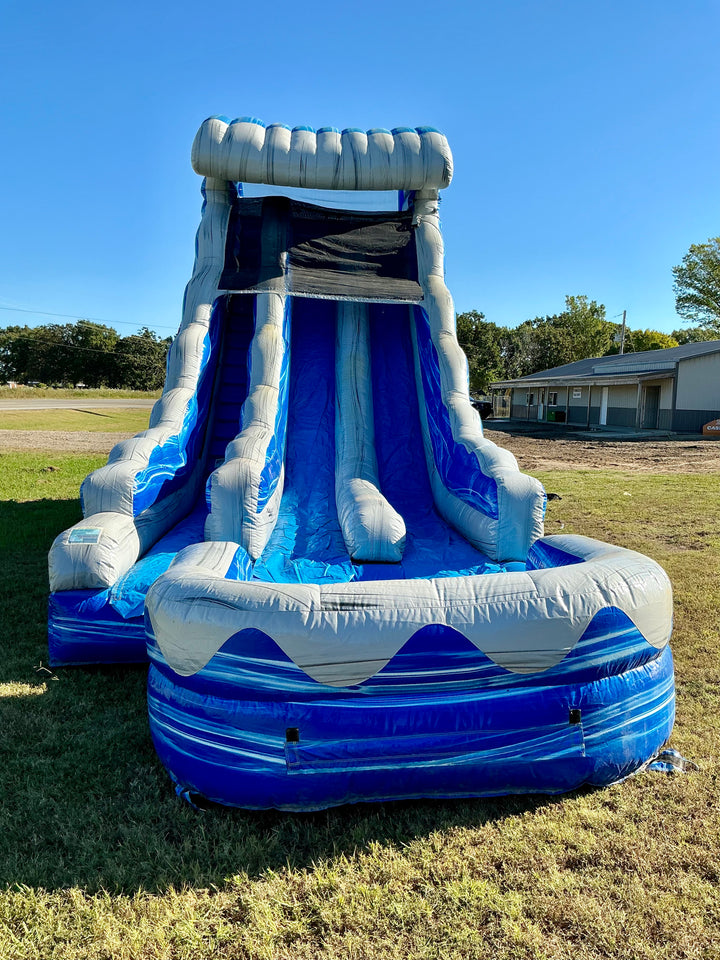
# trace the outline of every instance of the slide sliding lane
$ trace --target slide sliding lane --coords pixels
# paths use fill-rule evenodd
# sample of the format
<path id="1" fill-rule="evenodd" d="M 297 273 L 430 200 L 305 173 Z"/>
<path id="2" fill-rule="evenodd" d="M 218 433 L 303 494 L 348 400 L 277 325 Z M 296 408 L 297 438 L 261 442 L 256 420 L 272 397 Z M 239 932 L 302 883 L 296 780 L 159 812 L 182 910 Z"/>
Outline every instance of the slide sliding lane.
<path id="1" fill-rule="evenodd" d="M 501 572 L 507 566 L 493 561 L 472 546 L 439 515 L 435 507 L 427 471 L 417 402 L 410 326 L 413 318 L 406 305 L 359 305 L 365 314 L 368 335 L 361 339 L 356 364 L 369 366 L 367 380 L 372 392 L 369 407 L 355 397 L 355 404 L 373 418 L 370 430 L 360 432 L 364 454 L 355 463 L 374 459 L 373 469 L 380 497 L 407 528 L 407 540 L 401 562 L 351 562 L 336 504 L 337 384 L 344 348 L 336 351 L 335 338 L 342 339 L 342 320 L 338 321 L 338 302 L 294 297 L 291 301 L 291 361 L 284 489 L 276 526 L 254 569 L 254 579 L 270 582 L 301 583 L 336 583 L 364 580 L 459 576 Z"/>
<path id="2" fill-rule="evenodd" d="M 369 305 L 365 303 L 342 301 L 337 304 L 336 376 L 335 473 L 335 492 L 338 515 L 348 551 L 355 562 L 375 562 L 396 563 L 401 560 L 405 544 L 406 532 L 404 520 L 390 505 L 379 489 L 378 470 L 375 442 L 372 387 L 370 375 Z"/>
<path id="3" fill-rule="evenodd" d="M 435 507 L 425 458 L 415 379 L 411 325 L 415 321 L 411 309 L 401 305 L 376 304 L 372 306 L 370 327 L 372 380 L 375 426 L 375 443 L 381 491 L 404 519 L 407 527 L 407 543 L 400 569 L 385 567 L 382 571 L 366 565 L 360 572 L 360 578 L 407 578 L 475 575 L 502 571 L 507 567 L 490 559 L 474 547 L 439 515 Z"/>
<path id="4" fill-rule="evenodd" d="M 265 549 L 254 568 L 254 577 L 259 580 L 292 583 L 322 583 L 345 582 L 356 578 L 339 525 L 335 503 L 335 338 L 337 305 L 334 301 L 293 297 L 291 312 L 291 355 L 288 416 L 288 431 L 285 461 L 285 482 L 277 523 Z"/>

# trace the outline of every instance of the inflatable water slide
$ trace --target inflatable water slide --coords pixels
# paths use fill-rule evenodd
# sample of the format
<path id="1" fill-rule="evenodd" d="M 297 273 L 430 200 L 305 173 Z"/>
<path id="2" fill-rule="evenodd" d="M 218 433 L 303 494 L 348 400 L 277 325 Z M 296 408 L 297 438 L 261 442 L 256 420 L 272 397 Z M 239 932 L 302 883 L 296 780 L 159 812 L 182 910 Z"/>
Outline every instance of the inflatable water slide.
<path id="1" fill-rule="evenodd" d="M 53 665 L 149 661 L 149 718 L 154 745 L 181 795 L 245 807 L 311 810 L 354 801 L 568 791 L 582 784 L 612 784 L 643 766 L 669 738 L 674 717 L 671 587 L 660 566 L 638 553 L 576 535 L 542 535 L 546 496 L 540 482 L 520 472 L 512 454 L 486 439 L 468 396 L 467 364 L 456 339 L 454 305 L 446 287 L 438 195 L 452 180 L 452 158 L 446 138 L 431 127 L 361 130 L 266 125 L 253 118 L 211 118 L 201 126 L 191 153 L 204 198 L 193 273 L 186 290 L 181 326 L 169 352 L 166 384 L 145 431 L 114 446 L 107 464 L 87 477 L 80 489 L 84 519 L 58 537 L 50 550 L 49 643 Z M 372 211 L 307 202 L 303 191 L 354 191 L 379 198 Z M 243 183 L 269 185 L 268 195 L 244 196 Z"/>

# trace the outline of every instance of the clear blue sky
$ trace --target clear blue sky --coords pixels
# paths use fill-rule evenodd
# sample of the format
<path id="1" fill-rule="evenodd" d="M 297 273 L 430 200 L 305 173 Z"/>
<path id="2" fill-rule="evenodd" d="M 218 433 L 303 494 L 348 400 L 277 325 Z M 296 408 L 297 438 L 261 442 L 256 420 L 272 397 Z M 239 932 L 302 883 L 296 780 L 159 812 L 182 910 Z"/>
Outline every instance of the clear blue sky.
<path id="1" fill-rule="evenodd" d="M 0 235 L 0 305 L 103 319 L 125 334 L 144 324 L 166 335 L 177 329 L 184 286 L 190 274 L 200 206 L 199 179 L 190 168 L 189 151 L 196 129 L 207 115 L 254 115 L 268 122 L 362 127 L 431 124 L 446 132 L 455 157 L 455 177 L 442 206 L 447 255 L 447 277 L 458 310 L 478 309 L 505 326 L 562 309 L 566 294 L 584 294 L 605 304 L 610 318 L 627 308 L 630 326 L 668 331 L 682 324 L 674 311 L 671 270 L 692 244 L 719 234 L 720 6 L 713 0 L 638 0 L 441 3 L 366 0 L 362 3 L 290 2 L 228 4 L 175 2 L 48 2 L 5 0 L 0 34 L 2 231 Z M 0 311 L 0 324 L 48 322 L 43 316 Z"/>

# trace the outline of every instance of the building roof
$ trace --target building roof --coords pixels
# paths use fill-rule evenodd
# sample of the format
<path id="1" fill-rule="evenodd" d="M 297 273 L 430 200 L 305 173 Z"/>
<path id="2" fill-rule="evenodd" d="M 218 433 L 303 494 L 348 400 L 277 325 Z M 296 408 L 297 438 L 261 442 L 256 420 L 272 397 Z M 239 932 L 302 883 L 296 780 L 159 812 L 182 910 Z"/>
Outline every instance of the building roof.
<path id="1" fill-rule="evenodd" d="M 686 344 L 676 347 L 619 355 L 589 358 L 542 371 L 514 380 L 496 381 L 500 383 L 522 383 L 553 379 L 583 379 L 610 376 L 615 377 L 660 374 L 673 371 L 679 361 L 704 355 L 720 352 L 720 339 Z"/>

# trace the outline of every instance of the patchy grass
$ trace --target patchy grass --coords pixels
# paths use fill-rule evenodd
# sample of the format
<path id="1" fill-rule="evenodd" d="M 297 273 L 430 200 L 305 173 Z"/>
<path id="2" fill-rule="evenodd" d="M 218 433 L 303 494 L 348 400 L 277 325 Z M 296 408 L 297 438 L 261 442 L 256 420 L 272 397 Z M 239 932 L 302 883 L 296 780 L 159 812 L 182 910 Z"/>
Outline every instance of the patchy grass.
<path id="1" fill-rule="evenodd" d="M 13 388 L 5 386 L 0 386 L 0 403 L 3 399 L 14 400 L 52 397 L 58 399 L 79 399 L 86 401 L 93 398 L 122 399 L 153 399 L 159 397 L 161 393 L 160 389 L 153 391 L 142 391 L 108 388 L 79 389 L 71 388 L 53 388 L 49 387 L 35 388 L 24 386 Z"/>
<path id="2" fill-rule="evenodd" d="M 718 587 L 720 576 L 719 478 L 681 475 L 642 477 L 613 472 L 567 472 L 541 478 L 564 499 L 550 503 L 547 531 L 579 532 L 643 550 L 666 566 L 676 594 L 675 652 L 678 687 L 678 717 L 672 745 L 701 765 L 701 773 L 671 778 L 647 773 L 606 790 L 579 791 L 562 798 L 532 797 L 474 801 L 360 805 L 307 815 L 214 810 L 198 814 L 177 800 L 150 743 L 145 712 L 145 672 L 143 668 L 46 669 L 46 552 L 55 534 L 80 517 L 76 494 L 81 478 L 105 458 L 20 454 L 3 457 L 0 473 L 0 546 L 3 558 L 0 604 L 4 656 L 0 676 L 0 958 L 120 958 L 357 958 L 361 960 L 404 958 L 653 958 L 720 958 L 720 872 Z"/>
<path id="3" fill-rule="evenodd" d="M 2 411 L 0 422 L 0 430 L 21 430 L 111 432 L 137 432 L 148 427 L 150 409 L 115 409 L 111 408 L 95 409 L 88 407 L 80 409 L 53 409 Z"/>
<path id="4" fill-rule="evenodd" d="M 61 529 L 54 526 L 59 520 L 58 513 L 68 513 L 80 519 L 79 488 L 87 474 L 105 463 L 107 458 L 99 454 L 82 456 L 75 454 L 36 451 L 0 453 L 0 550 L 12 549 L 12 535 L 21 535 L 39 551 L 48 546 Z M 18 529 L 16 518 L 26 514 L 29 519 Z M 38 524 L 38 517 L 46 517 L 46 523 Z"/>

